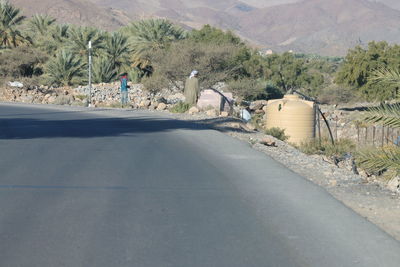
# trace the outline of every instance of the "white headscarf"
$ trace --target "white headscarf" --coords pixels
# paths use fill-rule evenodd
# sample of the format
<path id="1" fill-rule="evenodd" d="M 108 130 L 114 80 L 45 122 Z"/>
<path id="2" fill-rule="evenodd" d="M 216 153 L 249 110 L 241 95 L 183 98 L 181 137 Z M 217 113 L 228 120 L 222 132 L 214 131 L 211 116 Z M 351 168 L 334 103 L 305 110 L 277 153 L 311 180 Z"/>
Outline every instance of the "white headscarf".
<path id="1" fill-rule="evenodd" d="M 197 70 L 193 70 L 191 73 L 189 78 L 193 78 L 197 75 L 198 75 L 199 72 Z"/>

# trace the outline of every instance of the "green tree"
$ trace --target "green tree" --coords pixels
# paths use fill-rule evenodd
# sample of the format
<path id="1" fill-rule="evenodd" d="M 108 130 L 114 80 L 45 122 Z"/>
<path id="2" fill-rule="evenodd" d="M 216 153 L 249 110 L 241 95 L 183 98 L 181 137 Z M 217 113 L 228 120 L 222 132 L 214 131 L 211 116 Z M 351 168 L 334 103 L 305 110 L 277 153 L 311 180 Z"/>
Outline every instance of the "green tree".
<path id="1" fill-rule="evenodd" d="M 25 17 L 20 15 L 20 9 L 14 7 L 7 1 L 1 0 L 0 5 L 0 47 L 10 48 L 20 46 L 18 45 L 29 43 L 30 39 L 22 34 L 18 27 L 24 21 Z"/>
<path id="2" fill-rule="evenodd" d="M 83 70 L 85 65 L 83 64 L 81 59 L 73 54 L 72 52 L 63 50 L 58 53 L 56 57 L 50 60 L 47 64 L 45 68 L 48 82 L 51 85 L 61 85 L 66 86 L 75 84 L 79 82 L 85 72 Z"/>
<path id="3" fill-rule="evenodd" d="M 51 36 L 54 40 L 56 43 L 61 44 L 65 43 L 69 38 L 70 37 L 69 32 L 70 34 L 70 26 L 67 24 L 59 24 L 52 28 L 51 31 Z"/>
<path id="4" fill-rule="evenodd" d="M 336 82 L 341 85 L 349 86 L 363 95 L 367 100 L 389 100 L 396 97 L 397 85 L 391 84 L 378 83 L 372 78 L 377 70 L 388 68 L 391 69 L 400 69 L 400 45 L 395 45 L 391 46 L 386 42 L 370 42 L 367 49 L 359 46 L 351 50 L 350 50 L 336 76 Z"/>
<path id="5" fill-rule="evenodd" d="M 226 44 L 222 45 L 199 43 L 189 40 L 173 43 L 168 49 L 160 50 L 154 52 L 151 59 L 155 70 L 154 76 L 145 81 L 153 87 L 155 86 L 159 88 L 152 88 L 152 90 L 160 89 L 174 85 L 181 88 L 180 82 L 185 81 L 193 69 L 199 70 L 199 78 L 201 87 L 212 87 L 218 82 L 230 81 L 237 70 L 238 66 L 232 63 L 233 59 L 240 51 L 240 47 L 230 44 Z M 159 81 L 158 84 L 150 80 L 155 79 Z"/>
<path id="6" fill-rule="evenodd" d="M 69 32 L 70 26 L 66 24 L 61 25 L 57 24 L 56 25 L 52 25 L 47 33 L 40 39 L 35 42 L 35 45 L 47 53 L 52 56 L 56 55 L 58 51 L 64 49 L 67 45 L 69 37 Z"/>
<path id="7" fill-rule="evenodd" d="M 51 55 L 55 55 L 56 51 L 60 45 L 55 39 L 53 35 L 59 25 L 55 24 L 56 20 L 46 15 L 34 15 L 29 21 L 27 30 L 27 35 L 29 35 L 33 42 L 33 45 L 43 51 Z"/>
<path id="8" fill-rule="evenodd" d="M 158 50 L 167 48 L 172 42 L 184 39 L 186 35 L 185 31 L 180 27 L 175 25 L 169 21 L 164 19 L 149 19 L 135 22 L 132 23 L 128 26 L 126 31 L 128 32 L 133 51 L 132 61 L 134 67 L 138 67 L 145 69 L 151 64 L 150 55 Z"/>
<path id="9" fill-rule="evenodd" d="M 324 79 L 321 75 L 310 73 L 305 63 L 304 59 L 297 58 L 291 53 L 285 53 L 280 55 L 278 54 L 271 55 L 266 57 L 265 66 L 265 77 L 278 87 L 285 93 L 293 89 L 299 89 L 304 88 L 307 93 L 313 92 L 320 86 L 324 83 Z"/>
<path id="10" fill-rule="evenodd" d="M 107 83 L 112 82 L 117 76 L 117 72 L 112 61 L 111 61 L 107 58 L 103 56 L 98 58 L 94 61 L 93 68 L 93 82 L 96 83 L 103 83 L 101 82 Z"/>
<path id="11" fill-rule="evenodd" d="M 71 52 L 78 54 L 86 60 L 88 52 L 88 44 L 90 40 L 92 43 L 92 47 L 93 55 L 97 55 L 101 52 L 99 51 L 104 48 L 104 44 L 105 36 L 103 32 L 95 28 L 89 27 L 73 27 L 69 32 L 68 46 Z"/>
<path id="12" fill-rule="evenodd" d="M 40 36 L 46 35 L 52 25 L 55 23 L 56 19 L 49 17 L 51 16 L 46 15 L 42 15 L 36 14 L 29 20 L 29 29 L 36 35 L 42 35 Z"/>
<path id="13" fill-rule="evenodd" d="M 115 68 L 118 72 L 119 71 L 122 65 L 126 65 L 128 61 L 128 57 L 130 52 L 131 52 L 129 45 L 128 38 L 121 33 L 117 32 L 113 32 L 106 40 L 104 48 L 105 53 L 110 61 L 113 67 L 114 70 Z"/>
<path id="14" fill-rule="evenodd" d="M 192 30 L 189 35 L 188 37 L 189 39 L 194 41 L 195 42 L 210 43 L 218 45 L 225 44 L 227 44 L 244 45 L 240 38 L 230 31 L 225 32 L 219 29 L 213 27 L 209 25 L 205 25 L 199 30 Z"/>

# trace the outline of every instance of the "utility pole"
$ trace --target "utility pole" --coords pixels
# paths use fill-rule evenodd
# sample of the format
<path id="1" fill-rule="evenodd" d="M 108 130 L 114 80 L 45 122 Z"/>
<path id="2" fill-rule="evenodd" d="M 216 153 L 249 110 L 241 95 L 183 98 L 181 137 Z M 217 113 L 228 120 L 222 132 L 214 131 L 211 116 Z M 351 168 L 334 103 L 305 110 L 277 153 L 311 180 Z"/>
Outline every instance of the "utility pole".
<path id="1" fill-rule="evenodd" d="M 89 80 L 88 78 L 89 85 L 88 83 L 89 89 L 89 100 L 88 107 L 91 107 L 92 105 L 92 101 L 91 97 L 92 93 L 92 78 L 91 80 L 92 72 L 92 54 L 91 56 L 92 50 L 92 44 L 90 40 L 88 44 L 89 62 L 88 66 Z"/>

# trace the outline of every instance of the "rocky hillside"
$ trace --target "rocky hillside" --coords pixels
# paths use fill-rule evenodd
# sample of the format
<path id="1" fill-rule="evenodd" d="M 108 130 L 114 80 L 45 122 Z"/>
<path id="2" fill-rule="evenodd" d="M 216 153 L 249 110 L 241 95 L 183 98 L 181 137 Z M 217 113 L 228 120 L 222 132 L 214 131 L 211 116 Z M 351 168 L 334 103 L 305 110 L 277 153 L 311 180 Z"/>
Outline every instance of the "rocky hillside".
<path id="1" fill-rule="evenodd" d="M 291 50 L 310 53 L 317 53 L 325 55 L 344 55 L 348 48 L 360 44 L 365 44 L 373 40 L 386 40 L 390 42 L 400 42 L 400 30 L 398 26 L 400 22 L 400 12 L 380 3 L 376 3 L 365 0 L 307 0 L 299 3 L 281 5 L 252 11 L 241 17 L 240 22 L 241 27 L 240 32 L 247 37 L 271 48 L 282 51 Z"/>
<path id="2" fill-rule="evenodd" d="M 70 23 L 80 25 L 94 26 L 109 30 L 116 29 L 128 23 L 132 19 L 127 17 L 122 11 L 115 9 L 103 7 L 96 5 L 87 0 L 34 0 L 36 1 L 28 0 L 10 0 L 8 1 L 22 9 L 24 15 L 29 16 L 36 14 L 47 14 L 57 19 L 58 22 L 65 23 Z"/>
<path id="3" fill-rule="evenodd" d="M 25 14 L 46 13 L 56 18 L 61 22 L 96 26 L 107 29 L 114 29 L 126 24 L 131 20 L 155 16 L 168 18 L 193 28 L 198 28 L 205 24 L 209 24 L 219 27 L 236 31 L 239 35 L 262 48 L 280 51 L 293 50 L 297 52 L 316 53 L 324 55 L 345 55 L 348 49 L 358 44 L 365 44 L 372 40 L 386 40 L 390 42 L 400 42 L 400 1 L 396 0 L 252 0 L 115 0 L 42 0 L 38 1 L 24 0 L 10 0 L 14 4 L 23 8 Z"/>

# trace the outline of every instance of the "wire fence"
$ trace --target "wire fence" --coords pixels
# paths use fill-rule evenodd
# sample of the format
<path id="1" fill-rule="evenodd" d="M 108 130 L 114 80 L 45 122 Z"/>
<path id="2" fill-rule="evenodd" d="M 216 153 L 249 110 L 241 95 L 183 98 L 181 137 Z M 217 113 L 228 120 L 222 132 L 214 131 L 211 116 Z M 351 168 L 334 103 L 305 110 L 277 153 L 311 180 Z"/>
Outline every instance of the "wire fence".
<path id="1" fill-rule="evenodd" d="M 394 144 L 399 146 L 400 136 L 400 130 L 388 127 L 380 126 L 360 126 L 356 125 L 357 133 L 357 142 L 359 146 L 368 146 L 381 147 Z"/>
<path id="2" fill-rule="evenodd" d="M 389 145 L 395 145 L 400 146 L 400 129 L 382 126 L 364 125 L 355 121 L 346 123 L 340 123 L 337 118 L 329 118 L 328 120 L 332 136 L 335 141 L 342 138 L 346 138 L 351 139 L 360 147 L 383 147 Z M 316 131 L 316 137 L 322 136 L 323 137 L 330 137 L 329 131 L 328 127 L 320 116 L 317 116 Z"/>

